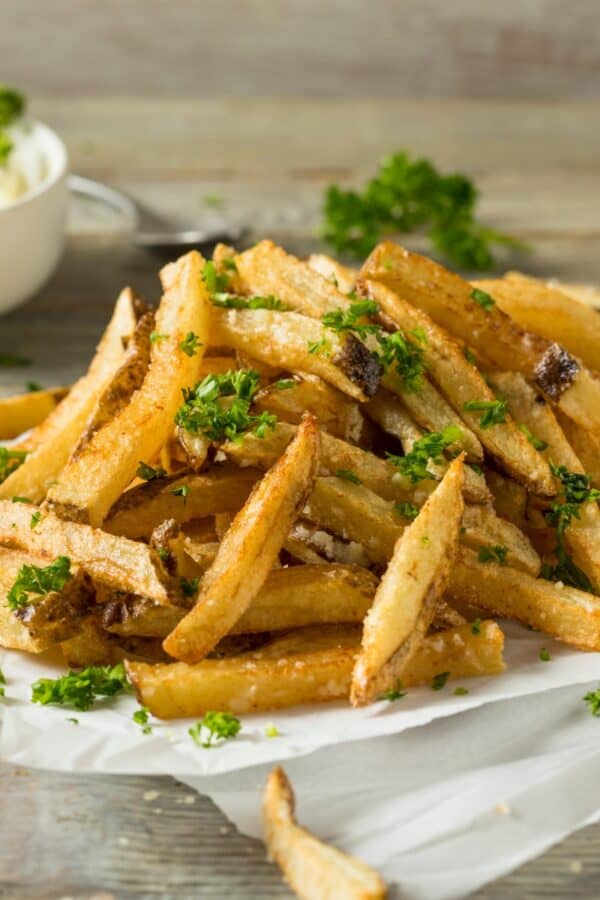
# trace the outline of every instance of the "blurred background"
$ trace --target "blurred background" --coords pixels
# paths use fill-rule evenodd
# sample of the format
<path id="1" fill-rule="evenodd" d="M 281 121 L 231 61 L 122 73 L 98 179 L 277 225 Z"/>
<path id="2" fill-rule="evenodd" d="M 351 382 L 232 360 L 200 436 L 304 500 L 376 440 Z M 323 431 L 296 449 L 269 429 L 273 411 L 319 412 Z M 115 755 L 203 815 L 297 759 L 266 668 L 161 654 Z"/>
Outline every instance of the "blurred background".
<path id="1" fill-rule="evenodd" d="M 360 185 L 374 173 L 382 156 L 401 150 L 430 158 L 442 171 L 461 171 L 473 178 L 479 190 L 478 219 L 527 241 L 533 250 L 516 264 L 537 274 L 600 282 L 600 5 L 597 0 L 504 0 L 503 4 L 470 0 L 210 0 L 2 0 L 0 36 L 1 79 L 27 91 L 31 112 L 55 128 L 68 145 L 72 170 L 122 188 L 138 201 L 175 224 L 202 223 L 217 215 L 248 228 L 248 238 L 272 236 L 299 254 L 323 245 L 317 236 L 323 193 L 329 184 Z M 26 319 L 44 320 L 50 331 L 58 327 L 57 313 L 76 314 L 72 339 L 85 358 L 118 288 L 129 281 L 151 297 L 156 296 L 159 260 L 131 247 L 104 210 L 77 209 L 65 260 L 51 284 L 28 307 L 2 321 L 17 342 Z"/>

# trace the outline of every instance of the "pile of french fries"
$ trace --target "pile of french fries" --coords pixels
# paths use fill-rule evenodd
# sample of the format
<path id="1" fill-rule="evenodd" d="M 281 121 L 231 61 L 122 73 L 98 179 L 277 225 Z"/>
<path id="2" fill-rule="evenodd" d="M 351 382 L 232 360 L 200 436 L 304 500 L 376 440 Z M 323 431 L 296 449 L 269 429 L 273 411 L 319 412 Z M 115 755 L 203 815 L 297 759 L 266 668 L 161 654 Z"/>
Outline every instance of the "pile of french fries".
<path id="1" fill-rule="evenodd" d="M 215 709 L 237 714 L 347 698 L 358 707 L 413 685 L 501 673 L 504 635 L 493 617 L 509 617 L 581 649 L 600 650 L 600 515 L 595 498 L 578 505 L 563 533 L 563 544 L 588 590 L 540 577 L 543 566 L 557 563 L 552 511 L 561 500 L 560 466 L 600 486 L 600 329 L 597 313 L 543 282 L 517 275 L 473 285 L 432 261 L 385 241 L 356 272 L 321 254 L 300 261 L 268 240 L 241 253 L 219 244 L 209 262 L 194 251 L 161 270 L 162 298 L 155 312 L 126 287 L 87 372 L 74 386 L 0 400 L 0 438 L 11 439 L 30 429 L 0 454 L 0 646 L 38 654 L 58 644 L 70 667 L 122 661 L 141 703 L 161 719 L 196 716 Z M 9 602 L 24 568 L 43 569 L 66 557 L 71 568 L 63 586 L 29 592 L 20 603 Z M 386 366 L 376 354 L 376 334 L 395 338 L 422 363 L 422 373 L 409 381 L 393 361 Z M 425 452 L 419 470 L 402 463 Z M 203 404 L 210 393 L 212 421 Z"/>

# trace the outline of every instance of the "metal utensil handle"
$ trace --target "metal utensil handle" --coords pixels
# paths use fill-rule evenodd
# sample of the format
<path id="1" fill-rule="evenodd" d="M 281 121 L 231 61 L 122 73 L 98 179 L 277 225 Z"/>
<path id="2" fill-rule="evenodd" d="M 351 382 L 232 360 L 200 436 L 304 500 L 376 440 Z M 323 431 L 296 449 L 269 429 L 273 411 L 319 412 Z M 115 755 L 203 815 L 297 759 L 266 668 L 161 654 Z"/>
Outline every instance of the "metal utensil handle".
<path id="1" fill-rule="evenodd" d="M 140 221 L 140 213 L 135 203 L 122 192 L 97 181 L 78 175 L 72 174 L 68 176 L 67 183 L 70 192 L 103 203 L 119 213 L 126 219 L 131 231 L 137 231 Z"/>

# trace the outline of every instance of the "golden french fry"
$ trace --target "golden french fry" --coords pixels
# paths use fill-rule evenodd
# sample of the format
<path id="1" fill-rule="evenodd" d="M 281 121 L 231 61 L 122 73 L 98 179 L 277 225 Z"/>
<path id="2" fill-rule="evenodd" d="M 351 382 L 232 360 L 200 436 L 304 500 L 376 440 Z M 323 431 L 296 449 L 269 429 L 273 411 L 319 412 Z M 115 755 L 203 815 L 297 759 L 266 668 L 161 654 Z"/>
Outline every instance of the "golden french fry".
<path id="1" fill-rule="evenodd" d="M 314 418 L 308 414 L 299 427 L 296 436 L 283 455 L 257 485 L 222 541 L 216 559 L 204 578 L 201 591 L 195 606 L 164 641 L 164 648 L 170 655 L 188 662 L 196 662 L 204 657 L 232 627 L 248 607 L 263 585 L 293 524 L 313 485 L 319 458 L 319 434 Z"/>
<path id="2" fill-rule="evenodd" d="M 134 477 L 140 461 L 154 459 L 172 432 L 175 414 L 181 403 L 181 390 L 191 386 L 197 377 L 208 335 L 211 307 L 201 276 L 202 259 L 198 253 L 192 252 L 166 268 L 164 276 L 165 290 L 156 318 L 156 338 L 152 344 L 150 367 L 142 385 L 119 414 L 96 432 L 83 450 L 69 463 L 48 495 L 48 505 L 62 516 L 96 525 L 101 524 L 110 508 Z M 199 342 L 191 355 L 184 350 L 184 341 L 191 332 Z"/>
<path id="3" fill-rule="evenodd" d="M 260 475 L 255 468 L 232 469 L 228 466 L 223 466 L 202 474 L 185 475 L 174 479 L 156 479 L 126 491 L 111 510 L 104 526 L 106 531 L 134 539 L 149 537 L 155 527 L 167 519 L 174 519 L 181 524 L 189 521 L 224 512 L 238 512 Z"/>
<path id="4" fill-rule="evenodd" d="M 0 499 L 8 499 L 14 496 L 26 497 L 36 504 L 46 496 L 49 483 L 60 474 L 94 409 L 98 396 L 109 382 L 121 364 L 124 358 L 123 340 L 133 333 L 136 323 L 136 301 L 132 291 L 127 287 L 119 296 L 110 322 L 106 329 L 87 373 L 71 389 L 67 395 L 36 431 L 33 438 L 35 448 L 22 465 L 0 485 Z"/>
<path id="5" fill-rule="evenodd" d="M 363 401 L 375 392 L 379 379 L 379 365 L 364 344 L 351 334 L 344 336 L 325 329 L 319 321 L 293 312 L 282 312 L 262 309 L 254 310 L 213 309 L 212 343 L 232 345 L 236 350 L 244 350 L 259 360 L 275 367 L 317 375 L 334 387 L 356 400 Z"/>
<path id="6" fill-rule="evenodd" d="M 363 295 L 377 302 L 385 318 L 395 326 L 409 332 L 418 330 L 426 336 L 421 348 L 428 373 L 458 413 L 476 435 L 489 453 L 515 478 L 536 493 L 551 496 L 555 491 L 554 482 L 548 465 L 508 415 L 490 427 L 484 427 L 482 411 L 470 411 L 464 407 L 471 401 L 493 403 L 497 399 L 475 366 L 465 358 L 463 348 L 425 313 L 413 306 L 383 284 L 369 279 L 359 281 L 359 289 Z"/>
<path id="7" fill-rule="evenodd" d="M 313 253 L 308 256 L 307 263 L 310 268 L 332 282 L 336 288 L 344 294 L 349 295 L 354 289 L 359 270 L 343 265 L 334 259 L 324 254 Z"/>
<path id="8" fill-rule="evenodd" d="M 523 327 L 563 346 L 592 369 L 600 370 L 600 318 L 594 309 L 569 295 L 568 286 L 555 285 L 515 272 L 509 272 L 501 279 L 478 281 L 474 284 L 493 295 L 500 308 Z"/>
<path id="9" fill-rule="evenodd" d="M 195 665 L 180 662 L 154 666 L 127 660 L 126 668 L 140 702 L 159 718 L 170 719 L 203 715 L 206 711 L 216 709 L 240 714 L 348 698 L 352 672 L 360 640 L 360 629 L 356 626 L 342 631 L 332 625 L 333 635 L 328 634 L 327 626 L 319 626 L 316 633 L 314 628 L 299 629 L 291 633 L 289 642 L 284 638 L 276 639 L 273 656 L 267 646 L 240 656 L 220 659 L 206 659 Z M 440 672 L 449 671 L 452 679 L 499 674 L 504 668 L 502 657 L 504 635 L 495 622 L 483 620 L 478 634 L 472 633 L 470 624 L 438 632 L 424 639 L 404 674 L 403 687 L 429 683 Z M 301 636 L 304 631 L 310 632 L 307 640 Z"/>
<path id="10" fill-rule="evenodd" d="M 518 370 L 537 385 L 563 412 L 579 424 L 591 430 L 600 430 L 600 384 L 561 346 L 524 329 L 501 310 L 499 306 L 486 300 L 483 304 L 473 297 L 474 287 L 436 262 L 404 249 L 388 240 L 377 246 L 363 266 L 359 278 L 380 281 L 408 302 L 428 313 L 435 322 L 476 349 L 480 355 L 501 370 Z"/>
<path id="11" fill-rule="evenodd" d="M 277 766 L 269 775 L 263 796 L 262 810 L 266 845 L 269 857 L 279 865 L 286 882 L 302 900 L 321 900 L 325 898 L 342 897 L 346 900 L 384 900 L 387 894 L 384 882 L 376 871 L 362 862 L 319 840 L 306 830 L 298 825 L 295 818 L 295 800 L 291 785 L 282 768 Z"/>
<path id="12" fill-rule="evenodd" d="M 464 505 L 462 496 L 464 463 L 462 455 L 452 463 L 442 481 L 429 498 L 412 524 L 407 527 L 396 543 L 391 560 L 378 588 L 372 605 L 365 620 L 360 650 L 353 673 L 350 697 L 354 706 L 367 704 L 388 689 L 393 689 L 422 642 L 435 617 L 439 601 L 444 593 L 457 544 Z"/>
<path id="13" fill-rule="evenodd" d="M 539 574 L 541 566 L 540 558 L 521 529 L 511 522 L 497 516 L 492 508 L 481 506 L 467 506 L 464 511 L 462 525 L 465 530 L 462 535 L 461 542 L 473 549 L 478 550 L 483 547 L 502 547 L 506 552 L 506 559 L 508 564 L 535 577 Z"/>
<path id="14" fill-rule="evenodd" d="M 493 497 L 493 504 L 498 516 L 511 522 L 519 528 L 523 529 L 527 509 L 528 495 L 526 488 L 507 476 L 488 466 L 485 470 L 485 479 Z"/>
<path id="15" fill-rule="evenodd" d="M 586 473 L 591 475 L 592 483 L 596 488 L 600 488 L 600 433 L 582 427 L 557 410 L 557 419 L 568 441 L 581 463 Z"/>
<path id="16" fill-rule="evenodd" d="M 491 562 L 480 562 L 472 551 L 463 547 L 459 552 L 459 564 L 452 567 L 448 591 L 451 598 L 468 602 L 481 607 L 497 615 L 513 618 L 569 644 L 590 650 L 600 650 L 600 598 L 577 589 L 535 578 L 521 571 Z"/>
<path id="17" fill-rule="evenodd" d="M 0 440 L 11 440 L 43 422 L 67 394 L 69 389 L 65 387 L 55 387 L 47 389 L 35 390 L 22 394 L 0 398 Z"/>

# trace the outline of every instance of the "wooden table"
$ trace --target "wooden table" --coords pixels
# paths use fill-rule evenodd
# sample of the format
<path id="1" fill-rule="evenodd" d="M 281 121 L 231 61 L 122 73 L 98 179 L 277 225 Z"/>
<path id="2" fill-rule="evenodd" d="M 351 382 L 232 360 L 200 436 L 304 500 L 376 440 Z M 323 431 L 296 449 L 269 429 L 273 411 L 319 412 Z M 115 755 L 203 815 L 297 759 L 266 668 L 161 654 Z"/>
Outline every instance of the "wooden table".
<path id="1" fill-rule="evenodd" d="M 51 100 L 34 104 L 34 111 L 59 129 L 69 144 L 73 170 L 117 184 L 151 207 L 181 221 L 199 219 L 210 211 L 202 198 L 216 193 L 223 199 L 222 212 L 247 223 L 253 236 L 272 235 L 299 253 L 319 244 L 312 235 L 324 186 L 334 179 L 350 182 L 368 175 L 381 155 L 401 147 L 432 156 L 440 166 L 458 168 L 474 175 L 482 191 L 481 215 L 492 224 L 525 238 L 534 248 L 519 264 L 531 272 L 600 283 L 600 103 L 499 101 L 243 100 L 110 99 L 106 97 Z M 118 898 L 165 897 L 256 898 L 289 896 L 276 871 L 265 862 L 262 846 L 237 834 L 210 802 L 167 778 L 76 776 L 18 770 L 6 765 L 1 771 L 0 897 L 7 898 Z M 0 349 L 23 353 L 35 361 L 31 369 L 2 371 L 2 390 L 11 391 L 32 378 L 46 384 L 72 380 L 85 367 L 119 287 L 130 282 L 151 300 L 158 295 L 157 259 L 130 246 L 123 235 L 72 235 L 57 277 L 31 303 L 0 321 Z M 600 893 L 599 826 L 578 833 L 542 857 L 475 895 L 480 898 L 597 897 Z"/>

